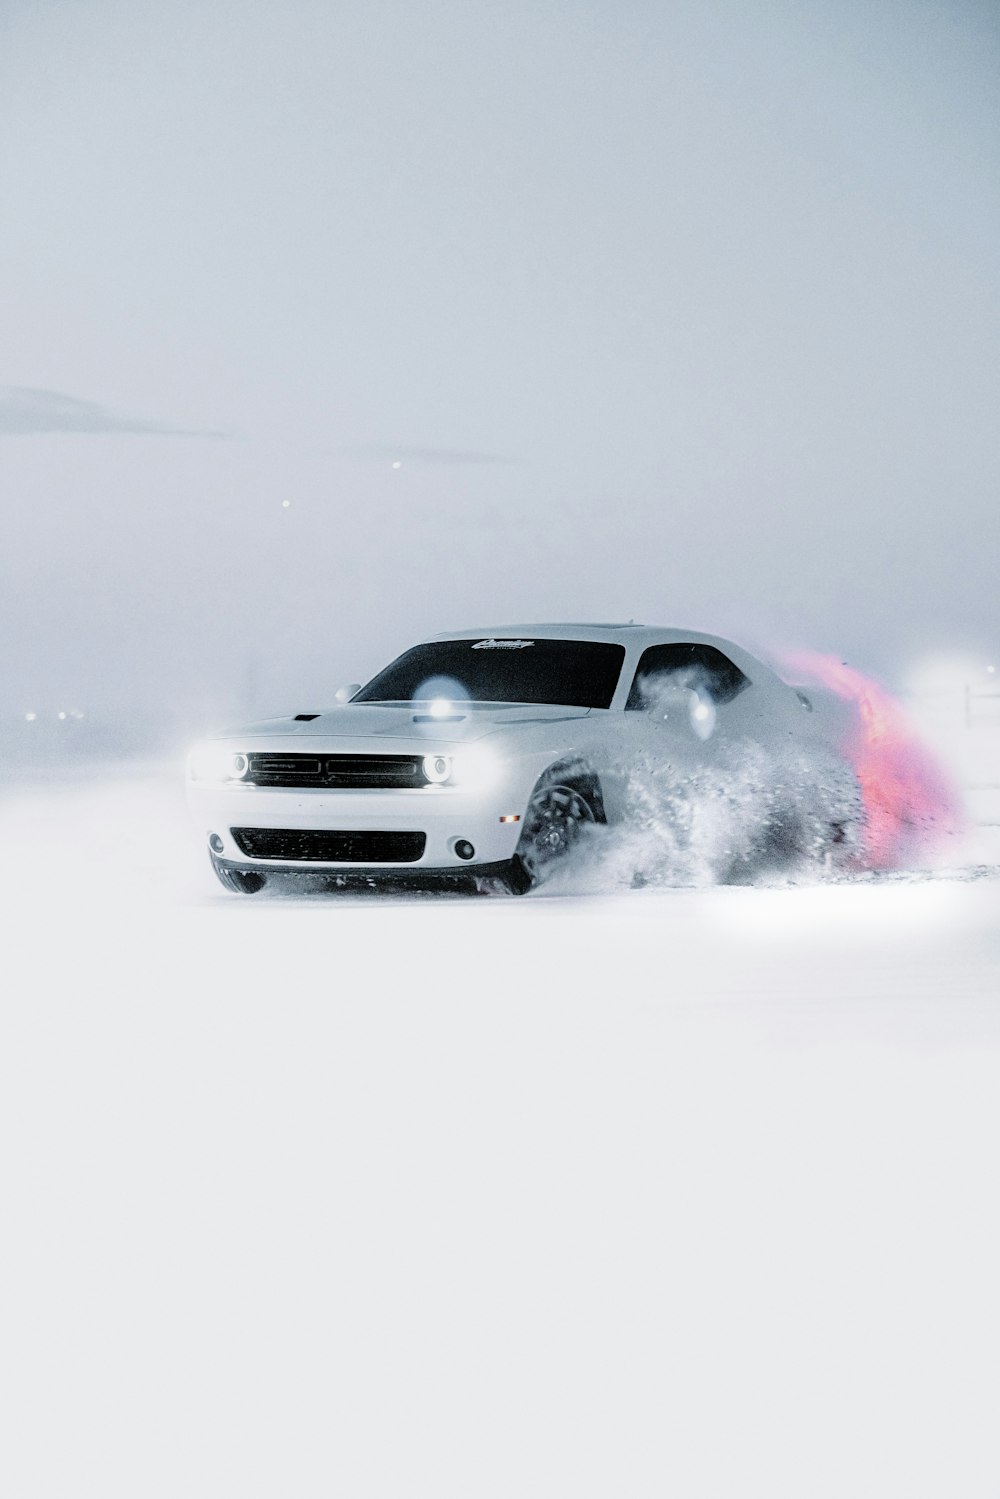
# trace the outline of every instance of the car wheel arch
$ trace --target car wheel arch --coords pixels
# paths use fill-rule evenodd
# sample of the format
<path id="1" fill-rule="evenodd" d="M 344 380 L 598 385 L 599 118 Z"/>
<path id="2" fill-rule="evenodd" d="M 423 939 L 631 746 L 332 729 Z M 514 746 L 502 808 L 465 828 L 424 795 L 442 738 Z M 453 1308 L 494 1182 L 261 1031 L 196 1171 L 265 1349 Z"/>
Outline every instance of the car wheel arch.
<path id="1" fill-rule="evenodd" d="M 603 824 L 607 822 L 603 789 L 599 775 L 592 765 L 582 756 L 573 755 L 559 759 L 548 766 L 537 779 L 529 797 L 529 802 L 548 786 L 561 785 L 575 791 L 586 799 L 593 811 L 595 822 Z"/>

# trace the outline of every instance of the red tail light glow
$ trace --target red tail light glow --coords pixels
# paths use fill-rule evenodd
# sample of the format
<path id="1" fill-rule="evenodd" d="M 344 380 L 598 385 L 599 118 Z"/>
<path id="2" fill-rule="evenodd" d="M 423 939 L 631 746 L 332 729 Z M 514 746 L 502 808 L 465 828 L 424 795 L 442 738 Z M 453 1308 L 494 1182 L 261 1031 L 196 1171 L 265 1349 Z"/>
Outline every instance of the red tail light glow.
<path id="1" fill-rule="evenodd" d="M 885 869 L 894 867 L 946 834 L 957 830 L 960 823 L 957 800 L 940 765 L 923 742 L 902 706 L 880 685 L 834 657 L 812 652 L 795 652 L 782 658 L 797 680 L 807 680 L 825 687 L 854 708 L 854 723 L 842 748 L 857 776 L 865 808 L 864 861 L 868 868 Z"/>

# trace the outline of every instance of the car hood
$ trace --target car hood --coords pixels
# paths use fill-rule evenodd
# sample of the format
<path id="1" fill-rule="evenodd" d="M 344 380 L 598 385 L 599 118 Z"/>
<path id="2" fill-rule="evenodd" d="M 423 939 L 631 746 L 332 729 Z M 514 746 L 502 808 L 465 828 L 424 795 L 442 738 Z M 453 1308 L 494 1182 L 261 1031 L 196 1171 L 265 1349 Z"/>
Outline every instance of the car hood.
<path id="1" fill-rule="evenodd" d="M 591 709 L 551 705 L 502 704 L 470 704 L 445 717 L 431 716 L 421 704 L 375 704 L 348 704 L 308 717 L 271 719 L 228 731 L 220 737 L 293 737 L 307 739 L 312 736 L 357 738 L 364 737 L 412 739 L 426 735 L 438 742 L 469 742 L 506 728 L 584 718 L 590 715 Z"/>

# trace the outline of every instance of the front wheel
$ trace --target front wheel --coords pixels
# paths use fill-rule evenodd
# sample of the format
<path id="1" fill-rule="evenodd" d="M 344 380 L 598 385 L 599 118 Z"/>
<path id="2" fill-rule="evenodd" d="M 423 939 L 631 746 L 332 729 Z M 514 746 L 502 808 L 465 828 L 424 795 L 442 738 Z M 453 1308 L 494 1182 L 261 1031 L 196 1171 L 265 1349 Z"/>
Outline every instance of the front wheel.
<path id="1" fill-rule="evenodd" d="M 554 866 L 566 856 L 578 840 L 585 826 L 597 822 L 594 809 L 587 797 L 573 787 L 562 784 L 550 784 L 537 789 L 529 803 L 517 849 L 506 872 L 505 883 L 512 894 L 525 894 L 549 876 Z"/>

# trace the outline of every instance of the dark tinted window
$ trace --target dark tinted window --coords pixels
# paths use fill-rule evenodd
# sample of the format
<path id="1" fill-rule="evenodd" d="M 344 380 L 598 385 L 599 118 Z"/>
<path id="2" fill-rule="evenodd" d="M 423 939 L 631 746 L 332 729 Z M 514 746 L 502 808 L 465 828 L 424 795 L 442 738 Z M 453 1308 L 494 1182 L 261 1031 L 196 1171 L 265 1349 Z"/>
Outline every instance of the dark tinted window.
<path id="1" fill-rule="evenodd" d="M 446 697 L 482 702 L 503 702 L 608 708 L 615 690 L 625 655 L 623 646 L 610 643 L 547 639 L 528 640 L 514 637 L 498 637 L 491 639 L 432 642 L 412 648 L 384 670 L 356 695 L 353 702 L 404 701 Z"/>
<path id="2" fill-rule="evenodd" d="M 641 657 L 626 705 L 630 711 L 644 708 L 644 683 L 655 690 L 655 684 L 669 677 L 672 685 L 690 688 L 710 698 L 714 703 L 725 703 L 737 696 L 749 683 L 749 678 L 727 657 L 712 645 L 697 643 L 672 643 L 649 647 Z"/>

